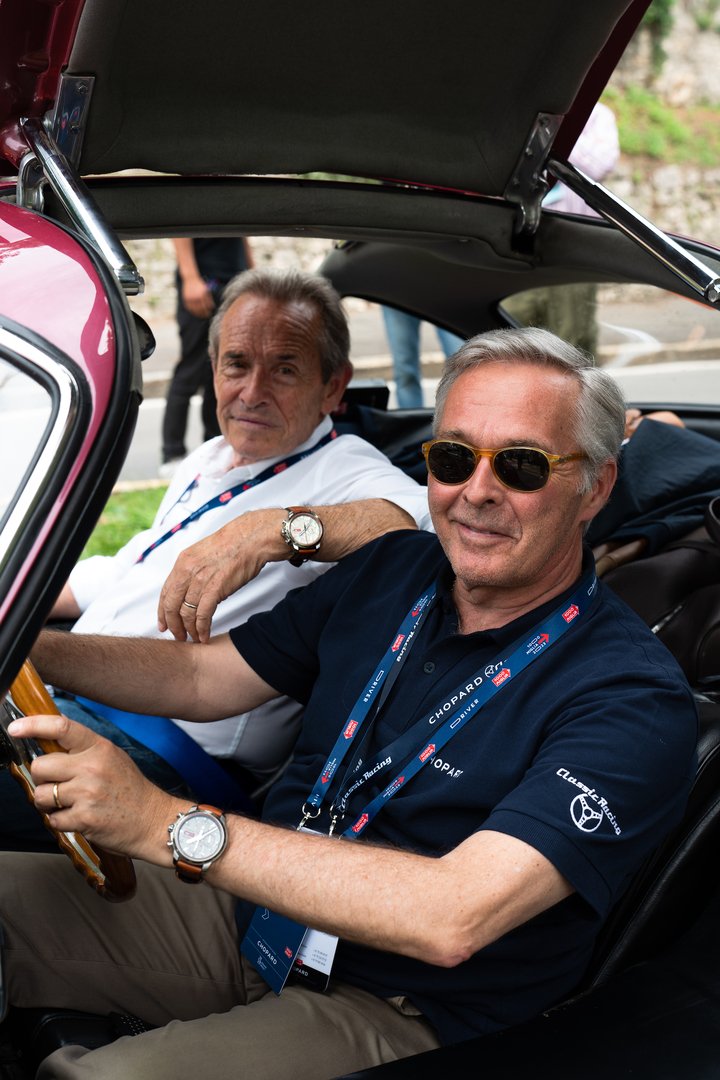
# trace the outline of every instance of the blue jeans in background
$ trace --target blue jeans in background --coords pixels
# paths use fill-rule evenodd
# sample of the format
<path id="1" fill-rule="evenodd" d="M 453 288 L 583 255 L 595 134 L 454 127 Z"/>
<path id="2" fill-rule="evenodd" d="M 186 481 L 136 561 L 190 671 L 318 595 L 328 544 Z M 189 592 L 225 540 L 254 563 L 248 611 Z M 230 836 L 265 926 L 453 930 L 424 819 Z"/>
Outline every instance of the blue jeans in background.
<path id="1" fill-rule="evenodd" d="M 417 317 L 393 308 L 383 306 L 382 309 L 386 332 L 392 356 L 398 408 L 418 408 L 423 406 L 423 396 L 420 371 L 420 342 L 421 320 Z M 446 359 L 462 345 L 465 339 L 439 327 L 434 327 Z"/>

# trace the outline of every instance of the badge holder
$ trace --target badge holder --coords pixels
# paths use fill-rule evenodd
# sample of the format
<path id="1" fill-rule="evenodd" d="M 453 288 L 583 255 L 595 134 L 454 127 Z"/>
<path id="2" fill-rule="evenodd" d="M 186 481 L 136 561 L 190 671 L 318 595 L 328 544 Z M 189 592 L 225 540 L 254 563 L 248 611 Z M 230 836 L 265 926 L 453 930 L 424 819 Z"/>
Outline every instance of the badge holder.
<path id="1" fill-rule="evenodd" d="M 276 994 L 280 994 L 292 974 L 293 981 L 323 993 L 327 988 L 338 939 L 331 935 L 310 929 L 268 909 L 257 907 L 247 932 L 241 944 L 241 952 Z"/>

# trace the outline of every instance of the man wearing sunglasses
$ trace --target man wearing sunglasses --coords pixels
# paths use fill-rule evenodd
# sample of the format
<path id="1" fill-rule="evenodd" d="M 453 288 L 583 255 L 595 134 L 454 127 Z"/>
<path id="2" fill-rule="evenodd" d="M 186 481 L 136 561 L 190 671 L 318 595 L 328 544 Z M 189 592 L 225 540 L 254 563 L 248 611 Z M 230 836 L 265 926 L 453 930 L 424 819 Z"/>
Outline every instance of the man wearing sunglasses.
<path id="1" fill-rule="evenodd" d="M 569 996 L 581 980 L 598 930 L 637 868 L 682 814 L 695 766 L 696 719 L 691 693 L 672 657 L 633 613 L 597 581 L 582 534 L 611 491 L 624 425 L 623 401 L 611 377 L 545 330 L 494 332 L 471 340 L 448 363 L 438 394 L 435 438 L 426 447 L 430 505 L 437 534 L 398 532 L 364 547 L 316 582 L 206 646 L 44 634 L 36 654 L 41 673 L 130 709 L 149 694 L 153 707 L 198 720 L 251 707 L 285 692 L 306 706 L 294 759 L 269 794 L 262 823 L 195 806 L 153 788 L 114 747 L 70 722 L 38 716 L 15 722 L 14 735 L 56 737 L 69 752 L 34 762 L 37 804 L 58 828 L 82 828 L 98 843 L 143 861 L 135 904 L 104 911 L 63 862 L 48 856 L 3 856 L 0 862 L 0 917 L 7 931 L 6 968 L 11 1003 L 28 1006 L 51 1000 L 71 1008 L 128 1009 L 161 1028 L 96 1052 L 67 1047 L 49 1061 L 46 1075 L 194 1077 L 201 1068 L 228 1080 L 238 1074 L 262 1078 L 329 1077 L 512 1025 Z M 23 903 L 22 929 L 12 918 Z"/>

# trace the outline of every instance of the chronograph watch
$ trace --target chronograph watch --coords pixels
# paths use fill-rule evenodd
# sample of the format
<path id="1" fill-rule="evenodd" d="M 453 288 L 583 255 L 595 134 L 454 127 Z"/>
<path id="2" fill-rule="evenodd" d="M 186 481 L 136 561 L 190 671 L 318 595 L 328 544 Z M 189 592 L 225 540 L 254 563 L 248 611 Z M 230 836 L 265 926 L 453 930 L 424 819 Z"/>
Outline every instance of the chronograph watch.
<path id="1" fill-rule="evenodd" d="M 286 509 L 288 516 L 282 523 L 281 534 L 286 544 L 294 550 L 294 554 L 289 558 L 290 565 L 299 566 L 307 560 L 310 554 L 317 552 L 320 548 L 323 536 L 323 525 L 317 514 L 308 508 L 300 507 L 291 507 Z"/>
<path id="2" fill-rule="evenodd" d="M 179 813 L 176 820 L 168 826 L 169 839 L 167 843 L 173 853 L 173 861 L 177 877 L 184 882 L 192 884 L 201 882 L 207 870 L 223 853 L 227 845 L 228 834 L 226 820 L 221 810 L 208 805 L 193 805 L 188 811 Z"/>

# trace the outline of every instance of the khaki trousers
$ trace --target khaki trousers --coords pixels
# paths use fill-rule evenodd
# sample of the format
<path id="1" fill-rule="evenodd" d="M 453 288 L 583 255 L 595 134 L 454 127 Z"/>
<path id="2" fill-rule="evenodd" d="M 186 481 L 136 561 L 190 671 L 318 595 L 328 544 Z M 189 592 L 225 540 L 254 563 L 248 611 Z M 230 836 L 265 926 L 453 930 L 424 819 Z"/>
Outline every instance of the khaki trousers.
<path id="1" fill-rule="evenodd" d="M 9 1001 L 19 1007 L 53 1006 L 103 1013 L 114 1011 L 134 1013 L 160 1028 L 93 1051 L 67 1046 L 46 1059 L 37 1077 L 87 1080 L 193 1080 L 207 1076 L 215 1080 L 322 1080 L 438 1047 L 438 1041 L 432 1029 L 405 998 L 386 1001 L 341 983 L 322 996 L 299 986 L 286 988 L 278 998 L 239 955 L 232 897 L 204 885 L 187 886 L 168 871 L 137 863 L 138 891 L 133 901 L 112 905 L 96 896 L 63 856 L 7 852 L 0 855 L 0 918 L 5 930 L 5 961 Z"/>

